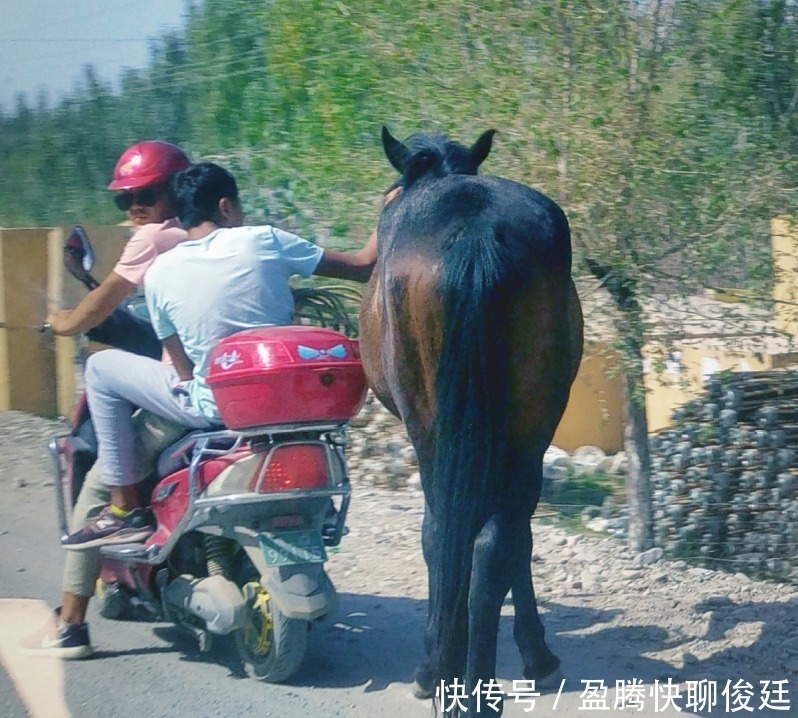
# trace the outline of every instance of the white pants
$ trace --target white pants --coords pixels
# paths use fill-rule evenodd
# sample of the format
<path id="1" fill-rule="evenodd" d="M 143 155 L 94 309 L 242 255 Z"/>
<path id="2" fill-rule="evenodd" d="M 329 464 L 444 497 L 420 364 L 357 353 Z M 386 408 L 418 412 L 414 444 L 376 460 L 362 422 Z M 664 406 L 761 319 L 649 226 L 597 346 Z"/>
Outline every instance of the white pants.
<path id="1" fill-rule="evenodd" d="M 143 477 L 136 476 L 135 465 L 133 413 L 139 407 L 163 418 L 192 429 L 206 429 L 214 424 L 194 410 L 186 393 L 176 388 L 180 380 L 174 367 L 159 361 L 116 349 L 108 349 L 92 355 L 86 365 L 85 384 L 89 407 L 98 442 L 98 461 L 104 484 L 110 487 L 133 485 Z"/>

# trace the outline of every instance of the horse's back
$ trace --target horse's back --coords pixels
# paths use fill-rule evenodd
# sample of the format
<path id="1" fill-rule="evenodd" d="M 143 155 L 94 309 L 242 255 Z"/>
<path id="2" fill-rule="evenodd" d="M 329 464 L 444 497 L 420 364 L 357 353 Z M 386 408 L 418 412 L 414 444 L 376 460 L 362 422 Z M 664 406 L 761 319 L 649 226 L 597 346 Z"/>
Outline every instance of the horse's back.
<path id="1" fill-rule="evenodd" d="M 565 214 L 557 204 L 545 195 L 523 184 L 504 178 L 479 175 L 447 175 L 410 192 L 384 211 L 380 221 L 379 232 L 391 252 L 384 254 L 389 262 L 402 255 L 413 254 L 432 259 L 441 257 L 455 240 L 471 237 L 477 232 L 492 232 L 512 258 L 530 270 L 570 273 L 571 257 L 570 232 Z"/>

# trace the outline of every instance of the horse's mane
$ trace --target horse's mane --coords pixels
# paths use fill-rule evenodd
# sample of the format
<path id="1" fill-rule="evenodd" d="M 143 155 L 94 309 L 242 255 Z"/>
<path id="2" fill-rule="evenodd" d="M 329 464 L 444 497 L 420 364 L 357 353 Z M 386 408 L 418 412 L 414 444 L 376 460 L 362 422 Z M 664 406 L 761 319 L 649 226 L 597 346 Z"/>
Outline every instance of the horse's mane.
<path id="1" fill-rule="evenodd" d="M 404 173 L 403 180 L 406 186 L 426 174 L 431 173 L 439 177 L 452 174 L 461 174 L 476 175 L 478 168 L 468 147 L 454 141 L 444 134 L 431 135 L 419 133 L 411 136 L 404 143 L 411 155 Z"/>

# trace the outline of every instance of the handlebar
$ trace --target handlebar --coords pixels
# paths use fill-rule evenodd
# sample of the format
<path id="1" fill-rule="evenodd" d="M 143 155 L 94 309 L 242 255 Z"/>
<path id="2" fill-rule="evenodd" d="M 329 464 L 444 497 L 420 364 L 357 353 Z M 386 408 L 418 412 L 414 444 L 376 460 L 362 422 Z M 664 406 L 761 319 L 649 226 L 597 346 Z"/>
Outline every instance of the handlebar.
<path id="1" fill-rule="evenodd" d="M 4 322 L 0 322 L 0 329 L 11 330 L 17 331 L 22 330 L 28 331 L 35 330 L 39 333 L 54 333 L 50 324 L 48 322 L 41 325 L 21 325 L 11 324 Z"/>

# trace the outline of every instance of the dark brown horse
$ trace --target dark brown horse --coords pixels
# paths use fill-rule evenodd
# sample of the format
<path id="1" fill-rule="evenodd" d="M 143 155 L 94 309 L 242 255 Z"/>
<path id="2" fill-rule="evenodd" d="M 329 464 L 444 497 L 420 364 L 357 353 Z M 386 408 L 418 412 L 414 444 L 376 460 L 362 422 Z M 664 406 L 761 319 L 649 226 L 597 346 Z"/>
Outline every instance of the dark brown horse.
<path id="1" fill-rule="evenodd" d="M 440 136 L 416 135 L 403 145 L 383 127 L 383 143 L 388 158 L 401 175 L 402 194 L 384 209 L 379 224 L 379 258 L 361 307 L 361 348 L 367 376 L 379 399 L 404 422 L 417 453 L 426 506 L 423 528 L 423 552 L 428 567 L 429 599 L 425 660 L 416 672 L 415 695 L 429 697 L 443 686 L 445 693 L 458 679 L 470 693 L 494 679 L 500 608 L 510 590 L 515 608 L 514 636 L 523 660 L 523 676 L 541 687 L 559 679 L 559 660 L 547 647 L 536 604 L 530 568 L 532 544 L 530 520 L 541 494 L 543 457 L 564 410 L 582 353 L 582 314 L 571 276 L 571 246 L 567 217 L 553 201 L 527 186 L 502 178 L 476 175 L 479 166 L 490 152 L 494 131 L 485 132 L 470 149 Z M 463 701 L 470 715 L 477 712 L 476 694 Z"/>

